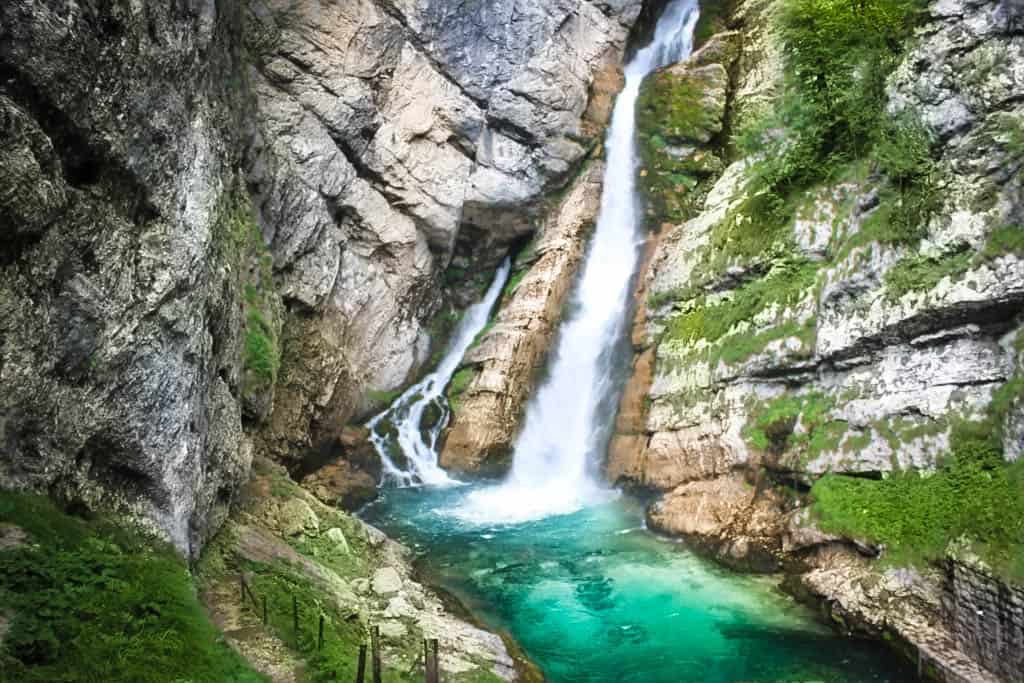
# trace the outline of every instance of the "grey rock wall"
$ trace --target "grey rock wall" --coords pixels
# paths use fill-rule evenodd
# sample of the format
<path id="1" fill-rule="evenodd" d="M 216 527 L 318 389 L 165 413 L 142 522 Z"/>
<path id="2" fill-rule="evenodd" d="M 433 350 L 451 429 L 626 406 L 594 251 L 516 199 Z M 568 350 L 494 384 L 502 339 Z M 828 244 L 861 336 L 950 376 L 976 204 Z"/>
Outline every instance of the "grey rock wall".
<path id="1" fill-rule="evenodd" d="M 469 268 L 492 267 L 511 244 L 533 230 L 542 215 L 545 195 L 563 186 L 598 139 L 610 85 L 641 0 L 446 2 L 266 0 L 230 4 L 196 0 L 172 4 L 11 0 L 0 7 L 0 132 L 0 485 L 47 491 L 71 505 L 121 512 L 162 532 L 184 551 L 195 555 L 223 518 L 256 449 L 293 465 L 337 446 L 345 424 L 365 416 L 420 369 L 432 349 L 428 323 L 442 303 L 442 273 L 458 249 Z"/>

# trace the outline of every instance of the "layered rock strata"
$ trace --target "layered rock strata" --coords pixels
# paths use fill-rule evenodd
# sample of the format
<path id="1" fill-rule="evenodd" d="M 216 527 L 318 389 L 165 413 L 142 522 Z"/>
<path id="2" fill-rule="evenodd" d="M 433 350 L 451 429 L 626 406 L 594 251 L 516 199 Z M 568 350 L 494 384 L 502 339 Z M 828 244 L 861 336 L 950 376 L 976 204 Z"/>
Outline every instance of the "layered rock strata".
<path id="1" fill-rule="evenodd" d="M 1020 251 L 1022 151 L 1019 143 L 1024 46 L 1016 29 L 1020 13 L 1007 3 L 972 1 L 935 3 L 887 86 L 888 114 L 920 121 L 934 141 L 937 204 L 916 245 L 880 240 L 877 230 L 892 210 L 881 177 L 862 165 L 811 190 L 777 240 L 767 240 L 760 250 L 736 256 L 734 226 L 759 218 L 745 214 L 758 158 L 742 158 L 728 139 L 774 100 L 782 85 L 781 38 L 776 32 L 778 3 L 736 3 L 726 32 L 715 37 L 687 63 L 664 70 L 645 83 L 639 113 L 652 225 L 663 225 L 641 285 L 642 308 L 632 335 L 638 352 L 633 379 L 624 399 L 607 466 L 609 480 L 659 494 L 647 517 L 653 528 L 682 535 L 727 564 L 748 569 L 789 569 L 802 575 L 797 582 L 831 607 L 837 618 L 874 625 L 866 631 L 899 639 L 939 680 L 1019 680 L 1021 669 L 1013 650 L 1021 629 L 1016 588 L 987 569 L 950 557 L 942 567 L 907 578 L 905 590 L 892 588 L 906 577 L 873 562 L 883 548 L 818 532 L 802 508 L 802 491 L 826 472 L 877 478 L 895 470 L 934 470 L 949 451 L 955 424 L 989 418 L 993 396 L 1018 378 L 1024 303 L 1024 255 Z M 1021 401 L 1011 395 L 999 414 L 1003 450 L 1009 459 L 1019 457 Z M 962 605 L 985 603 L 975 622 Z"/>
<path id="2" fill-rule="evenodd" d="M 446 434 L 440 461 L 443 467 L 457 471 L 496 474 L 508 467 L 512 448 L 527 399 L 541 370 L 556 331 L 590 232 L 599 212 L 604 163 L 596 159 L 589 163 L 555 207 L 524 254 L 510 294 L 499 310 L 492 325 L 465 357 L 462 373 L 469 376 L 465 387 L 458 396 L 453 421 Z"/>

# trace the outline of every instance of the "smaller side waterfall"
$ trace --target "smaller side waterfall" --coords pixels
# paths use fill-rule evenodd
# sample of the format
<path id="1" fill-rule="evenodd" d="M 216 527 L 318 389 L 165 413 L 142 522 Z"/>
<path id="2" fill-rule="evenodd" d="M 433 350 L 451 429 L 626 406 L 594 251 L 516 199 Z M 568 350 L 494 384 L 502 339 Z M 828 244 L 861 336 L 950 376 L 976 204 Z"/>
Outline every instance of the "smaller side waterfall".
<path id="1" fill-rule="evenodd" d="M 460 321 L 444 356 L 435 371 L 408 389 L 386 409 L 368 422 L 372 442 L 382 458 L 385 483 L 401 486 L 429 485 L 440 486 L 457 483 L 438 465 L 437 440 L 450 419 L 450 410 L 444 391 L 473 341 L 487 324 L 490 314 L 507 280 L 511 267 L 510 258 L 506 257 L 481 301 L 468 308 Z"/>

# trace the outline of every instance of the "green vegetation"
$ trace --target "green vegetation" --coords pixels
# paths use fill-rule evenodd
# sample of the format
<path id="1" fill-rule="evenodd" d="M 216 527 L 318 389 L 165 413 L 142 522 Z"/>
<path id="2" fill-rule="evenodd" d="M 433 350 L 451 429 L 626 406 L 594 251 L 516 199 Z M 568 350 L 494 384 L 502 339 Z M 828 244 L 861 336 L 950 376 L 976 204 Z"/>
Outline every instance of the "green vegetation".
<path id="1" fill-rule="evenodd" d="M 390 391 L 381 391 L 371 390 L 367 392 L 367 396 L 372 400 L 387 405 L 391 405 L 403 392 L 402 388 Z"/>
<path id="2" fill-rule="evenodd" d="M 935 288 L 941 280 L 947 277 L 955 279 L 967 272 L 971 265 L 972 255 L 966 251 L 960 251 L 935 258 L 916 256 L 905 258 L 884 274 L 884 279 L 887 300 L 896 301 L 909 292 L 929 291 Z"/>
<path id="3" fill-rule="evenodd" d="M 700 15 L 694 30 L 693 40 L 695 49 L 699 49 L 714 35 L 728 29 L 726 22 L 730 11 L 732 3 L 728 0 L 713 0 L 700 2 Z"/>
<path id="4" fill-rule="evenodd" d="M 977 552 L 1001 577 L 1024 584 L 1024 460 L 1010 465 L 1004 460 L 1002 448 L 1003 429 L 1011 408 L 1024 402 L 1024 377 L 1015 376 L 995 392 L 983 420 L 959 420 L 951 429 L 950 454 L 934 474 L 895 471 L 880 481 L 829 475 L 818 481 L 812 489 L 815 511 L 824 530 L 859 537 L 886 544 L 888 557 L 897 564 L 908 564 L 943 559 L 951 542 L 965 537 Z M 936 425 L 923 424 L 904 431 L 889 441 L 893 447 L 920 434 L 936 432 Z"/>
<path id="5" fill-rule="evenodd" d="M 984 262 L 992 260 L 1004 255 L 1013 254 L 1020 258 L 1024 258 L 1024 227 L 1017 225 L 1004 225 L 993 231 L 989 237 L 984 248 L 980 252 L 978 257 L 979 261 Z"/>
<path id="6" fill-rule="evenodd" d="M 502 298 L 506 299 L 512 295 L 517 289 L 520 283 L 529 271 L 529 268 L 523 268 L 514 272 L 506 284 L 502 292 Z"/>
<path id="7" fill-rule="evenodd" d="M 981 557 L 1003 577 L 1020 582 L 1024 580 L 1024 462 L 1008 465 L 987 451 L 960 448 L 949 462 L 932 476 L 916 472 L 896 472 L 881 481 L 830 475 L 817 482 L 812 490 L 815 511 L 824 530 L 867 539 L 887 545 L 887 557 L 898 565 L 943 559 L 950 542 L 962 536 L 968 537 Z"/>
<path id="8" fill-rule="evenodd" d="M 814 333 L 813 320 L 803 324 L 791 321 L 754 333 L 751 329 L 756 315 L 773 306 L 787 307 L 799 303 L 816 282 L 818 266 L 812 262 L 800 260 L 780 260 L 766 276 L 748 281 L 718 301 L 709 303 L 705 294 L 692 299 L 690 309 L 669 319 L 663 332 L 662 341 L 684 346 L 693 346 L 702 340 L 712 345 L 707 352 L 707 361 L 715 365 L 720 360 L 729 363 L 740 362 L 763 349 L 771 341 L 794 336 L 800 338 L 808 349 L 812 347 Z M 690 293 L 675 293 L 668 296 L 691 297 Z"/>
<path id="9" fill-rule="evenodd" d="M 750 445 L 761 451 L 778 455 L 791 451 L 800 453 L 802 462 L 809 462 L 823 452 L 837 450 L 848 428 L 846 421 L 827 419 L 834 406 L 834 400 L 818 392 L 799 395 L 785 395 L 755 407 L 743 435 Z"/>
<path id="10" fill-rule="evenodd" d="M 456 372 L 448 386 L 446 393 L 449 401 L 450 407 L 453 412 L 457 412 L 459 408 L 461 396 L 476 375 L 476 371 L 472 368 L 464 368 Z"/>
<path id="11" fill-rule="evenodd" d="M 707 101 L 707 85 L 700 76 L 692 74 L 677 74 L 666 71 L 655 74 L 642 86 L 637 110 L 640 148 L 644 163 L 641 179 L 651 206 L 649 212 L 658 224 L 663 221 L 680 222 L 694 216 L 715 177 L 724 169 L 723 161 L 711 150 L 712 131 L 720 127 L 717 107 Z M 690 153 L 680 153 L 684 147 Z"/>
<path id="12" fill-rule="evenodd" d="M 713 232 L 711 250 L 717 262 L 706 267 L 713 273 L 734 260 L 746 261 L 763 254 L 775 255 L 787 249 L 791 237 L 789 230 L 797 207 L 810 188 L 840 176 L 853 163 L 866 158 L 889 179 L 881 205 L 859 239 L 898 243 L 915 243 L 935 208 L 938 194 L 928 135 L 921 125 L 909 119 L 892 120 L 885 113 L 885 79 L 898 62 L 924 3 L 920 0 L 867 0 L 855 4 L 832 0 L 787 0 L 780 25 L 785 45 L 786 77 L 783 95 L 768 115 L 741 128 L 734 139 L 741 152 L 764 155 L 754 168 L 743 200 Z"/>
<path id="13" fill-rule="evenodd" d="M 0 653 L 0 680 L 32 683 L 129 681 L 133 683 L 176 681 L 218 681 L 241 683 L 263 681 L 226 643 L 203 611 L 184 563 L 171 547 L 99 520 L 87 521 L 62 514 L 49 500 L 30 495 L 0 492 L 0 520 L 22 527 L 31 537 L 27 545 L 0 550 L 0 603 L 11 622 Z"/>
<path id="14" fill-rule="evenodd" d="M 1024 229 L 1015 225 L 1006 225 L 994 230 L 990 235 L 984 247 L 976 254 L 971 254 L 966 248 L 937 257 L 927 257 L 919 255 L 910 256 L 903 259 L 884 274 L 887 300 L 896 301 L 908 292 L 932 290 L 944 278 L 958 279 L 974 267 L 1008 254 L 1024 257 Z"/>
<path id="15" fill-rule="evenodd" d="M 278 348 L 275 330 L 267 319 L 263 307 L 263 296 L 253 285 L 246 285 L 245 292 L 246 312 L 243 362 L 247 373 L 264 387 L 273 385 L 276 379 L 280 363 L 280 353 Z"/>
<path id="16" fill-rule="evenodd" d="M 222 257 L 228 265 L 242 296 L 243 308 L 243 326 L 242 357 L 244 372 L 244 391 L 248 395 L 267 389 L 276 382 L 281 356 L 277 328 L 274 323 L 279 305 L 273 282 L 273 260 L 254 215 L 250 196 L 240 184 L 228 194 L 227 205 L 224 209 L 219 242 Z"/>

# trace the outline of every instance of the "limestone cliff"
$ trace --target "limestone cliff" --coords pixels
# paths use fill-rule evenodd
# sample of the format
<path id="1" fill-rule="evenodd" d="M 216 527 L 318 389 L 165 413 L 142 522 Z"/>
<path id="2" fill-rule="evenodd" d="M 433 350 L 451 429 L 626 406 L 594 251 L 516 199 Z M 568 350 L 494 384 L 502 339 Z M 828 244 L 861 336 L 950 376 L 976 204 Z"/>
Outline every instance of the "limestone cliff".
<path id="1" fill-rule="evenodd" d="M 933 472 L 950 463 L 958 429 L 984 429 L 988 449 L 1015 461 L 1021 453 L 1020 343 L 1024 309 L 1024 201 L 1022 197 L 1024 57 L 1019 4 L 979 0 L 930 3 L 895 56 L 880 82 L 871 153 L 852 145 L 839 162 L 829 154 L 857 136 L 853 117 L 871 95 L 862 92 L 841 112 L 807 103 L 838 95 L 802 71 L 808 91 L 794 100 L 793 73 L 801 14 L 784 25 L 779 14 L 811 5 L 754 0 L 734 3 L 720 29 L 687 63 L 664 69 L 645 84 L 640 113 L 653 254 L 642 280 L 634 338 L 637 354 L 634 376 L 624 399 L 606 470 L 610 481 L 659 493 L 647 516 L 653 528 L 685 536 L 729 565 L 768 572 L 783 566 L 805 573 L 802 586 L 826 602 L 847 627 L 896 636 L 942 680 L 1021 680 L 1019 588 L 951 555 L 919 574 L 879 568 L 870 559 L 887 549 L 848 536 L 823 534 L 806 515 L 807 490 L 825 474 L 880 479 L 894 473 Z M 810 175 L 799 164 L 814 140 L 827 140 Z M 854 91 L 871 73 L 854 70 L 845 86 Z M 964 604 L 988 604 L 966 623 Z M 822 120 L 842 123 L 820 134 L 812 127 Z M 872 597 L 853 597 L 861 583 Z M 902 590 L 907 600 L 883 597 Z"/>
<path id="2" fill-rule="evenodd" d="M 117 511 L 146 521 L 194 556 L 219 525 L 247 473 L 253 449 L 295 466 L 311 455 L 334 452 L 347 422 L 365 415 L 424 365 L 431 351 L 429 324 L 445 296 L 442 273 L 453 260 L 469 271 L 485 271 L 541 220 L 546 196 L 565 185 L 598 137 L 628 32 L 640 9 L 640 0 L 513 0 L 452 6 L 440 1 L 368 0 L 340 3 L 282 0 L 223 3 L 195 0 L 165 8 L 143 3 L 13 1 L 0 7 L 0 242 L 1 483 L 48 492 L 74 506 Z"/>

